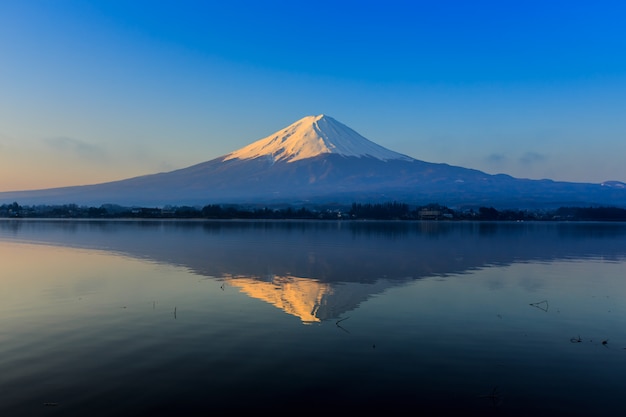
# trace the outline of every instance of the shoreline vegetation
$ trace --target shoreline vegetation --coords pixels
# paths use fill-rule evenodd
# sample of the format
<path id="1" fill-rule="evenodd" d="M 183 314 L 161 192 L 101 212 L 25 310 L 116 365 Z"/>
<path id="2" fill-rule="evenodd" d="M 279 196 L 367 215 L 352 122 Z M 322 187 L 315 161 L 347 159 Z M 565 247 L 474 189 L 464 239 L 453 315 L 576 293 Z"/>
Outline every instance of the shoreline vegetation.
<path id="1" fill-rule="evenodd" d="M 287 206 L 281 207 L 256 207 L 249 205 L 225 204 L 212 204 L 201 207 L 185 206 L 141 207 L 129 207 L 112 204 L 105 204 L 98 207 L 80 206 L 75 204 L 53 205 L 21 205 L 14 203 L 0 205 L 0 218 L 42 218 L 65 219 L 202 219 L 212 220 L 251 219 L 351 220 L 423 220 L 444 221 L 467 220 L 494 221 L 626 221 L 626 209 L 617 207 L 561 207 L 554 209 L 515 210 L 511 209 L 498 210 L 493 207 L 482 206 L 473 208 L 453 209 L 437 204 L 430 204 L 422 206 L 412 206 L 404 203 L 392 202 L 373 204 L 354 203 L 350 206 L 340 205 L 322 205 L 314 207 Z"/>

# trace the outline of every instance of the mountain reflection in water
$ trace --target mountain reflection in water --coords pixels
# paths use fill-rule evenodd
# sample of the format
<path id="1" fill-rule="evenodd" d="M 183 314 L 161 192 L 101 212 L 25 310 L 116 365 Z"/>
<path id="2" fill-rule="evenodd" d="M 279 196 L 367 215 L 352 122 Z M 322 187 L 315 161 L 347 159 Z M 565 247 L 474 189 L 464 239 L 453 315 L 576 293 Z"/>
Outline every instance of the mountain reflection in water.
<path id="1" fill-rule="evenodd" d="M 522 262 L 601 257 L 606 260 L 623 258 L 626 254 L 626 225 L 619 223 L 577 223 L 421 222 L 229 221 L 70 221 L 48 220 L 0 220 L 0 238 L 110 251 L 132 257 L 186 268 L 196 274 L 222 280 L 253 298 L 263 300 L 300 319 L 304 324 L 338 318 L 357 307 L 371 296 L 408 281 L 428 277 L 461 274 L 484 267 Z"/>
<path id="2" fill-rule="evenodd" d="M 576 416 L 613 416 L 622 414 L 626 366 L 626 338 L 623 327 L 626 316 L 626 224 L 614 223 L 335 222 L 269 221 L 106 221 L 0 220 L 0 416 L 201 416 L 243 413 L 300 414 L 349 414 L 382 411 L 385 415 Z"/>

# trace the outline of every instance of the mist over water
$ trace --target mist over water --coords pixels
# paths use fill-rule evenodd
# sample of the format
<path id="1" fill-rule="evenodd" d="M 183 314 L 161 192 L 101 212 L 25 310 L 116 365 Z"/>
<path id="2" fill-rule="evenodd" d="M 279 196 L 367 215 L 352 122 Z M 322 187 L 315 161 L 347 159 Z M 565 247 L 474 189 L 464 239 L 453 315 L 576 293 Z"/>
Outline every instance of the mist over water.
<path id="1" fill-rule="evenodd" d="M 463 412 L 472 415 L 613 415 L 621 410 L 621 394 L 626 388 L 626 336 L 622 327 L 626 316 L 626 225 L 618 223 L 522 223 L 223 221 L 96 221 L 0 220 L 0 282 L 0 415 L 201 415 L 223 411 L 368 411 Z"/>

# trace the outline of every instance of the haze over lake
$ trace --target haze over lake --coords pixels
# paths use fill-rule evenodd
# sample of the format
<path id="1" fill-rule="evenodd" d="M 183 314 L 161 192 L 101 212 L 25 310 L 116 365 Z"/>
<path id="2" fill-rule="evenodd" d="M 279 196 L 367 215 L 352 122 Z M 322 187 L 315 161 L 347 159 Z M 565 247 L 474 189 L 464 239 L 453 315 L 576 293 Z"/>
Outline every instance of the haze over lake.
<path id="1" fill-rule="evenodd" d="M 622 412 L 626 367 L 626 223 L 491 222 L 136 221 L 0 220 L 0 253 L 2 257 L 0 311 L 0 416 L 196 415 L 243 410 L 287 414 L 409 410 L 411 414 L 455 412 L 467 415 L 542 416 L 614 416 Z"/>

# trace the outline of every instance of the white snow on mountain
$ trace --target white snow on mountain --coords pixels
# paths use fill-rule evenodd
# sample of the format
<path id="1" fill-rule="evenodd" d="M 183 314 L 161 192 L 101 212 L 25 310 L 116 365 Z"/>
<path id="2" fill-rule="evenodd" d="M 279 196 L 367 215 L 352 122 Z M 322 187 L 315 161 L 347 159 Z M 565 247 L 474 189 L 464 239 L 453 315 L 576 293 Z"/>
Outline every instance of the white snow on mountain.
<path id="1" fill-rule="evenodd" d="M 225 156 L 224 160 L 241 159 L 269 158 L 273 161 L 292 162 L 317 156 L 323 154 L 337 154 L 345 156 L 362 157 L 371 157 L 386 161 L 391 160 L 403 160 L 410 161 L 414 159 L 404 155 L 387 149 L 365 138 L 350 128 L 330 117 L 322 114 L 317 116 L 308 116 L 273 134 L 229 154 Z"/>
<path id="2" fill-rule="evenodd" d="M 625 189 L 626 187 L 626 183 L 625 183 L 618 181 L 606 181 L 600 184 L 600 185 L 604 187 L 615 188 L 621 189 Z"/>

